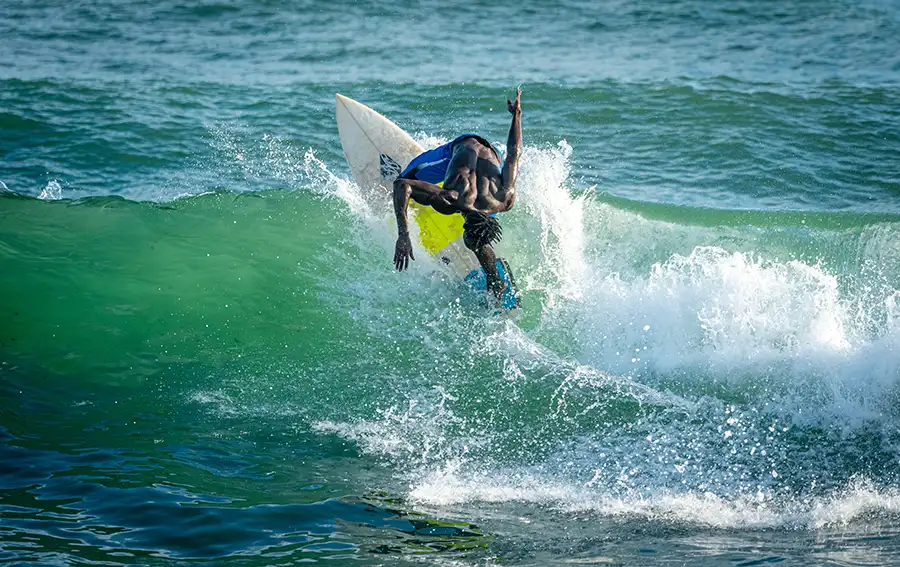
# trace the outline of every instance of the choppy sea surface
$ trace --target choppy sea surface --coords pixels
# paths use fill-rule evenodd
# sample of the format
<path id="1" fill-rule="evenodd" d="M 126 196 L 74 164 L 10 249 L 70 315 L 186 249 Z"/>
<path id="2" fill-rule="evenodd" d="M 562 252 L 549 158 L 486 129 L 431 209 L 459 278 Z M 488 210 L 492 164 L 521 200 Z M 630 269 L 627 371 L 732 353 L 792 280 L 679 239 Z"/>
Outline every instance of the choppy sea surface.
<path id="1" fill-rule="evenodd" d="M 0 13 L 0 563 L 31 565 L 589 565 L 802 565 L 867 566 L 900 564 L 900 6 L 890 1 L 544 1 L 524 3 L 411 1 L 331 3 L 240 0 L 200 3 L 4 0 Z M 392 272 L 393 233 L 389 202 L 371 202 L 350 177 L 334 123 L 334 93 L 348 95 L 386 114 L 428 147 L 473 130 L 502 145 L 510 122 L 504 101 L 521 84 L 525 145 L 516 209 L 502 216 L 505 251 L 523 294 L 523 312 L 514 322 L 486 316 L 478 299 L 420 253 L 407 274 Z"/>

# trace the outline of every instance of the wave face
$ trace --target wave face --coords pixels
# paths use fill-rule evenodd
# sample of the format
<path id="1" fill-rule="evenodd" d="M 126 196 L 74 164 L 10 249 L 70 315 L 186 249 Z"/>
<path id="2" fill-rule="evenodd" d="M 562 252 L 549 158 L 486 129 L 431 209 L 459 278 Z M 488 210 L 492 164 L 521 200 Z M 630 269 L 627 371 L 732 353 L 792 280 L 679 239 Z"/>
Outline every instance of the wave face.
<path id="1" fill-rule="evenodd" d="M 41 509 L 54 490 L 71 499 L 95 483 L 76 464 L 85 451 L 116 488 L 135 499 L 119 469 L 135 467 L 126 477 L 150 491 L 181 489 L 169 507 L 187 501 L 210 511 L 216 522 L 243 523 L 249 515 L 287 514 L 298 502 L 294 485 L 306 486 L 299 501 L 311 507 L 328 495 L 351 494 L 364 501 L 329 501 L 324 512 L 369 528 L 375 535 L 353 536 L 346 552 L 380 548 L 393 526 L 377 524 L 395 513 L 453 519 L 448 538 L 431 544 L 485 556 L 515 556 L 539 542 L 552 554 L 564 540 L 597 552 L 596 540 L 573 543 L 561 532 L 570 521 L 632 538 L 632 529 L 657 531 L 656 549 L 674 554 L 667 531 L 706 535 L 711 530 L 785 530 L 804 540 L 833 529 L 860 535 L 895 525 L 900 498 L 896 473 L 900 388 L 896 234 L 900 220 L 887 214 L 733 212 L 655 205 L 570 188 L 572 149 L 565 141 L 552 148 L 526 147 L 518 207 L 504 217 L 506 253 L 523 291 L 524 311 L 516 323 L 485 317 L 477 299 L 420 256 L 413 271 L 400 275 L 389 269 L 393 242 L 388 203 L 367 201 L 357 187 L 309 151 L 291 164 L 297 190 L 239 194 L 220 192 L 153 204 L 112 197 L 52 200 L 7 195 L 1 199 L 4 274 L 0 280 L 0 318 L 10 323 L 3 338 L 7 453 L 75 476 L 74 488 L 16 489 L 31 502 L 20 510 Z M 279 554 L 292 545 L 251 530 L 211 556 L 225 556 L 254 545 Z M 142 524 L 108 514 L 82 498 L 77 509 L 129 533 Z M 172 548 L 163 534 L 134 544 L 149 552 Z M 365 509 L 399 503 L 404 509 L 368 519 Z M 506 535 L 498 544 L 471 526 L 485 523 Z M 531 544 L 532 530 L 522 517 L 541 524 L 541 536 Z M 316 540 L 314 529 L 299 527 L 305 545 Z M 271 479 L 278 495 L 262 488 Z M 695 534 L 700 548 L 712 541 Z M 175 546 L 185 557 L 197 550 Z"/>
<path id="2" fill-rule="evenodd" d="M 132 3 L 9 0 L 0 20 L 0 561 L 41 565 L 100 563 L 108 565 L 358 563 L 369 565 L 760 565 L 887 565 L 900 563 L 900 247 L 900 16 L 890 2 L 606 2 L 473 3 L 465 8 L 433 0 L 305 6 L 258 0 Z M 472 130 L 503 146 L 509 124 L 503 101 L 522 83 L 525 145 L 516 209 L 502 216 L 505 254 L 522 289 L 524 309 L 515 322 L 488 317 L 479 300 L 421 253 L 408 273 L 392 272 L 394 233 L 391 208 L 352 183 L 334 124 L 334 93 L 346 94 L 381 111 L 430 147 Z M 435 43 L 458 27 L 474 39 Z"/>

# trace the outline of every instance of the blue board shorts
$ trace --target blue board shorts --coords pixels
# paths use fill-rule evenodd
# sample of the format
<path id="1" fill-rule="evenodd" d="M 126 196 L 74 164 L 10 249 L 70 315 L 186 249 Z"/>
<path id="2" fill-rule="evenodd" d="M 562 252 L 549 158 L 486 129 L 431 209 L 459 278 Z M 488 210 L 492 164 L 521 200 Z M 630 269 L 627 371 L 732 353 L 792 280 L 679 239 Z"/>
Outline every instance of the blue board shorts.
<path id="1" fill-rule="evenodd" d="M 502 165 L 502 158 L 499 150 L 482 137 L 475 134 L 463 134 L 446 144 L 422 153 L 411 161 L 401 174 L 401 177 L 415 179 L 434 184 L 438 184 L 444 181 L 450 161 L 452 157 L 455 144 L 467 138 L 474 138 L 487 145 L 493 149 Z"/>

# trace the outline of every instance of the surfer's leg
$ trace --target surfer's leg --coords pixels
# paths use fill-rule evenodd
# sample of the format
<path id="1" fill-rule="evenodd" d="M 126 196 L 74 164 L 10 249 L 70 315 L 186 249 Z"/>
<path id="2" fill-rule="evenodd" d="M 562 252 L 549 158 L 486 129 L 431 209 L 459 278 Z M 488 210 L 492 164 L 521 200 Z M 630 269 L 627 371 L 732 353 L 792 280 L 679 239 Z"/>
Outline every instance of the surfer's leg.
<path id="1" fill-rule="evenodd" d="M 487 289 L 495 293 L 499 301 L 506 286 L 499 274 L 496 265 L 497 261 L 491 243 L 501 240 L 502 230 L 496 218 L 477 212 L 468 212 L 465 217 L 463 240 L 466 247 L 475 254 L 486 275 Z"/>
<path id="2" fill-rule="evenodd" d="M 457 207 L 446 199 L 444 190 L 436 185 L 424 181 L 404 178 L 401 177 L 394 181 L 393 188 L 395 198 L 399 195 L 408 194 L 412 199 L 421 204 L 426 206 L 430 206 L 440 213 L 448 215 L 458 212 Z"/>
<path id="3" fill-rule="evenodd" d="M 505 283 L 500 276 L 496 266 L 497 261 L 495 253 L 490 245 L 485 245 L 480 248 L 472 250 L 485 272 L 486 278 L 487 289 L 495 294 L 498 300 L 502 300 L 502 294 L 506 287 Z"/>

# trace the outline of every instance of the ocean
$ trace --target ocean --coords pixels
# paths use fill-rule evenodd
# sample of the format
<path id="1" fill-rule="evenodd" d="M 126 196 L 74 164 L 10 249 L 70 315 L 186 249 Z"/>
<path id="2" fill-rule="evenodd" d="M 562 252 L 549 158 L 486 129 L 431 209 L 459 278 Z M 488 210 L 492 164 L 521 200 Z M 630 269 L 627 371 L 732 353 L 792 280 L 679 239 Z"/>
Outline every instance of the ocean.
<path id="1" fill-rule="evenodd" d="M 0 11 L 0 563 L 19 565 L 434 565 L 443 566 L 900 565 L 900 6 L 890 1 L 539 0 L 518 5 L 474 0 L 323 3 L 269 0 L 129 1 L 3 0 Z M 511 120 L 504 104 L 522 87 L 524 142 L 516 207 L 502 216 L 505 252 L 521 289 L 523 310 L 514 321 L 487 315 L 479 298 L 420 252 L 404 274 L 393 271 L 394 226 L 390 206 L 353 184 L 333 119 L 336 92 L 383 112 L 428 148 L 470 131 L 503 146 Z"/>

